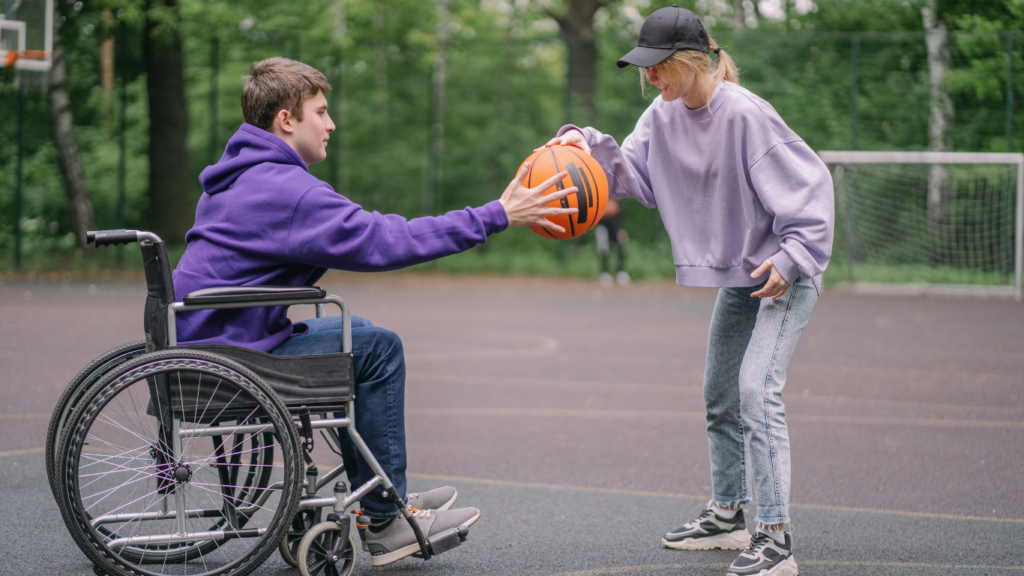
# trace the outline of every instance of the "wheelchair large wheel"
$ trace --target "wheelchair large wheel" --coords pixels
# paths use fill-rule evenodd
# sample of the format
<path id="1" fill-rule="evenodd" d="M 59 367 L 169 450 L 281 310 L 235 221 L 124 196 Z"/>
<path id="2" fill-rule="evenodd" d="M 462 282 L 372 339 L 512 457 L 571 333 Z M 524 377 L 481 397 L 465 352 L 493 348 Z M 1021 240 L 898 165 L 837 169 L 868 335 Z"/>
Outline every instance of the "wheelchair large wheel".
<path id="1" fill-rule="evenodd" d="M 244 574 L 260 565 L 284 537 L 300 499 L 301 465 L 299 446 L 291 416 L 271 388 L 247 369 L 218 355 L 195 351 L 172 350 L 143 355 L 114 369 L 96 383 L 65 425 L 59 460 L 60 493 L 66 522 L 76 543 L 100 569 L 111 574 L 185 575 Z"/>
<path id="2" fill-rule="evenodd" d="M 48 428 L 45 447 L 46 471 L 49 483 L 55 498 L 59 502 L 59 485 L 55 472 L 57 468 L 56 460 L 60 453 L 57 445 L 62 436 L 64 425 L 88 389 L 110 370 L 131 359 L 145 353 L 145 341 L 137 341 L 120 346 L 105 353 L 91 362 L 74 377 L 60 397 L 53 411 Z"/>

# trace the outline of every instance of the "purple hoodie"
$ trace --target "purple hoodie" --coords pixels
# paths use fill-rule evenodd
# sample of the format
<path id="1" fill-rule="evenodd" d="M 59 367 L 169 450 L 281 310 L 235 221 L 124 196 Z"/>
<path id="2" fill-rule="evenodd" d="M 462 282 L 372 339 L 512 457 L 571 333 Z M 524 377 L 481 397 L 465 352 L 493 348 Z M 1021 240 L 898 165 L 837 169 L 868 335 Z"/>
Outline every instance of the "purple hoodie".
<path id="1" fill-rule="evenodd" d="M 362 272 L 391 270 L 415 265 L 469 249 L 508 227 L 507 215 L 498 200 L 477 208 L 453 211 L 441 216 L 407 220 L 400 216 L 368 212 L 311 175 L 299 155 L 277 135 L 245 123 L 229 141 L 220 162 L 204 169 L 199 178 L 205 192 L 198 203 L 194 227 L 186 234 L 187 248 L 172 277 L 178 299 L 196 290 L 218 286 L 313 285 L 330 268 Z M 184 312 L 177 317 L 177 331 L 180 344 L 228 344 L 269 352 L 294 333 L 291 321 L 286 317 L 287 306 Z M 298 324 L 294 332 L 303 333 L 306 325 Z"/>

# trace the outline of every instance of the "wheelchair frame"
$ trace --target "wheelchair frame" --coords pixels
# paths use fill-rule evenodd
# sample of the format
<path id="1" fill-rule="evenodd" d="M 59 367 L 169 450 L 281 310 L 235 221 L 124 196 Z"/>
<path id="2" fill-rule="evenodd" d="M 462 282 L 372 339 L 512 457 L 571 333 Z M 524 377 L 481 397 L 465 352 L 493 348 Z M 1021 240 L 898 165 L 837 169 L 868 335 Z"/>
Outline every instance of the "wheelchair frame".
<path id="1" fill-rule="evenodd" d="M 320 518 L 323 509 L 330 508 L 326 522 L 334 522 L 352 547 L 347 574 L 353 569 L 356 550 L 350 532 L 350 519 L 345 510 L 375 489 L 380 488 L 398 507 L 401 514 L 410 525 L 419 544 L 419 556 L 426 559 L 455 547 L 465 540 L 468 530 L 460 526 L 426 538 L 403 499 L 356 429 L 353 376 L 352 391 L 344 401 L 344 417 L 327 417 L 327 408 L 319 419 L 311 419 L 309 408 L 279 405 L 286 410 L 292 429 L 286 436 L 298 431 L 300 452 L 305 463 L 305 477 L 294 497 L 299 500 L 281 504 L 294 511 L 284 520 L 293 527 L 302 511 L 315 510 L 314 518 Z M 275 430 L 272 422 L 221 426 L 218 421 L 190 429 L 183 428 L 184 398 L 180 396 L 182 411 L 179 415 L 168 405 L 171 420 L 169 461 L 164 472 L 157 472 L 157 482 L 171 482 L 174 499 L 173 511 L 165 491 L 161 511 L 105 514 L 88 520 L 93 527 L 128 521 L 175 520 L 175 533 L 121 536 L 104 542 L 82 542 L 72 526 L 74 497 L 65 484 L 75 471 L 62 469 L 63 474 L 53 473 L 51 484 L 69 528 L 79 545 L 94 562 L 96 573 L 135 573 L 140 568 L 129 562 L 112 561 L 92 548 L 104 547 L 116 555 L 128 546 L 170 553 L 174 544 L 217 542 L 225 539 L 260 537 L 268 531 L 281 530 L 279 525 L 253 529 L 236 526 L 237 522 L 225 516 L 231 530 L 188 531 L 188 518 L 224 517 L 223 509 L 190 508 L 183 490 L 174 487 L 191 479 L 176 478 L 182 466 L 183 443 L 205 437 L 242 437 L 249 434 L 251 439 L 271 430 L 281 443 L 283 430 Z M 161 278 L 150 278 L 156 273 L 147 263 L 146 272 L 151 298 L 155 290 L 163 289 L 170 297 L 163 310 L 164 334 L 147 334 L 147 352 L 134 358 L 129 364 L 140 364 L 149 357 L 167 356 L 173 351 L 201 350 L 203 356 L 222 357 L 228 367 L 234 363 L 246 366 L 242 360 L 197 347 L 180 347 L 177 342 L 176 318 L 179 313 L 198 310 L 301 305 L 314 305 L 318 319 L 325 316 L 324 304 L 336 305 L 341 312 L 343 329 L 342 354 L 352 354 L 351 316 L 348 306 L 338 295 L 328 295 L 318 287 L 230 287 L 201 290 L 185 296 L 181 302 L 174 301 L 173 288 L 168 286 L 170 272 L 162 240 L 152 232 L 129 230 L 88 232 L 88 241 L 100 246 L 141 242 L 145 254 L 147 243 L 158 252 Z M 326 431 L 334 445 L 340 450 L 340 429 L 344 429 L 375 476 L 350 492 L 344 480 L 335 483 L 332 496 L 320 497 L 317 492 L 345 473 L 344 462 L 321 476 L 310 455 L 314 445 L 313 430 Z M 109 369 L 108 373 L 83 378 L 81 372 L 71 384 L 91 387 L 95 390 L 65 392 L 66 396 L 91 403 L 104 386 L 113 386 L 118 378 L 112 377 L 124 363 L 110 366 L 101 362 L 97 369 Z M 236 513 L 261 507 L 284 484 L 284 480 L 259 489 L 259 495 L 243 509 L 232 502 L 223 505 Z M 308 576 L 304 548 L 299 546 L 299 558 L 290 558 L 285 553 L 288 540 L 286 535 L 280 545 L 283 558 Z M 62 422 L 51 421 L 51 431 L 64 427 L 57 453 L 64 455 L 74 451 L 66 445 L 73 431 Z M 53 419 L 65 418 L 81 428 L 85 405 L 67 417 L 68 410 L 55 410 Z M 237 573 L 245 573 L 261 564 L 265 557 L 259 562 Z M 175 467 L 173 477 L 167 473 L 172 463 Z M 306 531 L 315 532 L 312 525 L 303 525 Z M 238 560 L 224 571 L 231 573 Z M 254 374 L 241 374 L 251 381 Z M 150 313 L 150 302 L 147 298 L 147 317 Z M 47 460 L 48 470 L 54 463 Z"/>

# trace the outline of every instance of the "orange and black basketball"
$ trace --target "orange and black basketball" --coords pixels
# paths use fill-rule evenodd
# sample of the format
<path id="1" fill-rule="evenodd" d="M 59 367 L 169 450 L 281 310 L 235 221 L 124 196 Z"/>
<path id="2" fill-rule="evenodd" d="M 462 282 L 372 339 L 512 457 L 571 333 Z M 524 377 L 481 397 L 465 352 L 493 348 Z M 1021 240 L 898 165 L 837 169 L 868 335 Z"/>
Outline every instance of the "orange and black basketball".
<path id="1" fill-rule="evenodd" d="M 564 228 L 562 235 L 539 226 L 531 226 L 531 230 L 544 237 L 566 240 L 581 236 L 591 229 L 601 218 L 607 205 L 608 193 L 607 178 L 602 168 L 594 158 L 582 150 L 573 146 L 549 146 L 536 151 L 523 162 L 531 162 L 524 184 L 530 188 L 537 186 L 563 170 L 569 175 L 544 194 L 549 194 L 575 185 L 577 192 L 557 201 L 550 203 L 549 207 L 578 208 L 578 213 L 573 215 L 548 216 L 548 220 Z"/>

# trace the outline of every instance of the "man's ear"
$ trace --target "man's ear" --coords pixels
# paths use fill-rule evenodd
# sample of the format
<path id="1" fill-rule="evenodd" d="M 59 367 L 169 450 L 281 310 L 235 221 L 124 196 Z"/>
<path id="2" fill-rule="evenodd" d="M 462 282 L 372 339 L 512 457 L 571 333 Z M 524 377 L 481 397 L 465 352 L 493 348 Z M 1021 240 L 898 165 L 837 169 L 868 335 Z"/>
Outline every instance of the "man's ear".
<path id="1" fill-rule="evenodd" d="M 275 128 L 285 134 L 292 134 L 294 131 L 294 116 L 286 109 L 280 109 L 274 117 L 273 124 Z"/>

